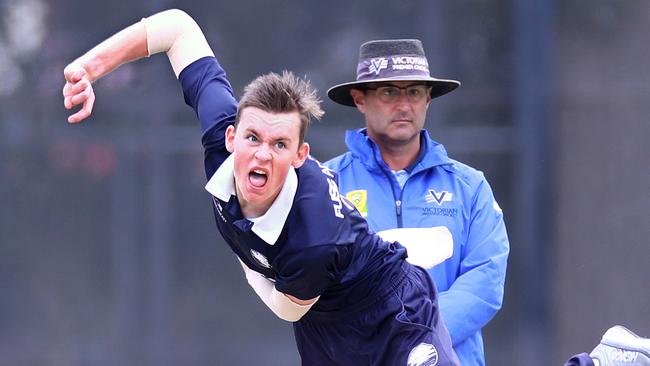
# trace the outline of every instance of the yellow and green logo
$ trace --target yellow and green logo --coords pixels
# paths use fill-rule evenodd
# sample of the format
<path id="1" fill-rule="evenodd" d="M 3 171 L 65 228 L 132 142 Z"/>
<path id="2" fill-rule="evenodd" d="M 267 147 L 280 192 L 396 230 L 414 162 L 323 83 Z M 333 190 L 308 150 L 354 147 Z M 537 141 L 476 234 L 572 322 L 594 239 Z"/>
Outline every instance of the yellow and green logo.
<path id="1" fill-rule="evenodd" d="M 346 196 L 347 199 L 354 204 L 354 205 L 364 218 L 368 216 L 367 201 L 367 190 L 355 190 L 347 193 Z"/>

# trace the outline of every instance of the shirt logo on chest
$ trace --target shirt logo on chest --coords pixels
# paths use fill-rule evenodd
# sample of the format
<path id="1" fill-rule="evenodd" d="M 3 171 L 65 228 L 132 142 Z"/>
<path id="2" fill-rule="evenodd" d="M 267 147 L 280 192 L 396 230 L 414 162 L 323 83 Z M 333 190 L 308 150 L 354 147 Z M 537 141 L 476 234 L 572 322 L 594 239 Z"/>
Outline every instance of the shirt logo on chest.
<path id="1" fill-rule="evenodd" d="M 265 256 L 261 253 L 253 249 L 250 250 L 252 256 L 256 261 L 258 264 L 268 269 L 272 268 L 271 267 L 266 256 Z"/>
<path id="2" fill-rule="evenodd" d="M 452 202 L 452 198 L 453 194 L 451 192 L 445 191 L 438 192 L 433 189 L 429 189 L 425 197 L 427 203 L 437 203 L 438 206 L 440 206 L 445 202 Z"/>

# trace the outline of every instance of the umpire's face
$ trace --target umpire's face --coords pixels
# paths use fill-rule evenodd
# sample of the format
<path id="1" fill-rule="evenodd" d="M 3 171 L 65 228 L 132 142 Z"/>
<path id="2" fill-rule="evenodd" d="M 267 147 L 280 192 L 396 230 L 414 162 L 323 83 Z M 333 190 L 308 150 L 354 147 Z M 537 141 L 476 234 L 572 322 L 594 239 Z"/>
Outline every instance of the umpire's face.
<path id="1" fill-rule="evenodd" d="M 368 136 L 381 147 L 393 147 L 402 146 L 419 142 L 419 134 L 425 123 L 426 113 L 431 100 L 430 93 L 430 87 L 416 81 L 395 81 L 387 83 L 376 83 L 368 85 L 364 90 L 352 89 L 351 94 L 359 111 L 365 115 Z"/>
<path id="2" fill-rule="evenodd" d="M 242 110 L 237 127 L 231 126 L 226 130 L 226 146 L 229 152 L 234 153 L 234 176 L 238 198 L 243 214 L 247 217 L 255 217 L 263 215 L 268 209 L 281 191 L 290 167 L 297 168 L 303 164 L 309 153 L 309 148 L 308 144 L 300 142 L 299 134 L 301 125 L 299 112 L 283 113 L 271 113 L 255 107 L 247 107 Z"/>

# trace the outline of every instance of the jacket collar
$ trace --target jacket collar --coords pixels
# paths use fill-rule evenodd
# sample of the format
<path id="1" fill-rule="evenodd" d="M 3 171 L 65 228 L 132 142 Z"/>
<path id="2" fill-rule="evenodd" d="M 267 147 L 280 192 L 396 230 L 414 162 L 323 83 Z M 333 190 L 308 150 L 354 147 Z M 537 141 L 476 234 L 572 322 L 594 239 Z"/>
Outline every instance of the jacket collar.
<path id="1" fill-rule="evenodd" d="M 345 139 L 346 144 L 351 153 L 356 157 L 370 170 L 390 170 L 386 164 L 382 159 L 378 146 L 368 137 L 366 128 L 362 128 L 355 130 L 347 130 Z M 406 169 L 412 173 L 421 170 L 445 164 L 451 164 L 452 160 L 448 156 L 444 146 L 430 138 L 428 131 L 423 129 L 420 133 L 421 147 L 417 160 Z M 375 157 L 371 160 L 367 157 Z"/>
<path id="2" fill-rule="evenodd" d="M 281 233 L 292 206 L 295 195 L 297 191 L 298 182 L 296 173 L 294 168 L 290 167 L 284 184 L 278 196 L 267 211 L 260 217 L 249 219 L 253 224 L 251 230 L 268 244 L 274 246 Z M 218 169 L 205 186 L 206 190 L 221 201 L 228 202 L 231 196 L 236 196 L 234 176 L 234 158 L 232 153 Z"/>

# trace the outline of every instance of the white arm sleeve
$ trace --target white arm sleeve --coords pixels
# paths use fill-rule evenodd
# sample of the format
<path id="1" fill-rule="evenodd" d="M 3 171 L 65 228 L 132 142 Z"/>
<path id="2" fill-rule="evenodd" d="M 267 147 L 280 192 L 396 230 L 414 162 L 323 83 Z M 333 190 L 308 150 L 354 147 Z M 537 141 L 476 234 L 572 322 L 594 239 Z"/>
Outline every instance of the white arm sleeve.
<path id="1" fill-rule="evenodd" d="M 241 265 L 244 270 L 248 283 L 267 306 L 280 318 L 287 321 L 292 322 L 298 321 L 313 305 L 318 299 L 307 305 L 301 305 L 292 301 L 284 294 L 276 290 L 274 283 L 259 273 L 250 269 L 240 260 Z"/>
<path id="2" fill-rule="evenodd" d="M 176 9 L 171 9 L 153 15 L 147 18 L 142 18 L 146 31 L 149 56 L 161 52 L 166 52 L 176 76 L 178 77 L 181 71 L 191 63 L 203 57 L 210 56 L 215 56 L 197 23 L 186 12 Z"/>
<path id="3" fill-rule="evenodd" d="M 407 261 L 412 264 L 417 265 L 425 269 L 429 269 L 451 257 L 453 253 L 453 240 L 452 235 L 447 227 L 441 226 L 436 227 L 420 228 L 398 228 L 381 231 L 377 233 L 383 240 L 393 242 L 398 242 L 407 249 L 408 256 Z"/>

